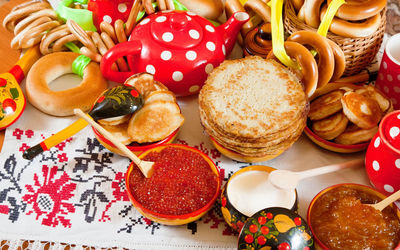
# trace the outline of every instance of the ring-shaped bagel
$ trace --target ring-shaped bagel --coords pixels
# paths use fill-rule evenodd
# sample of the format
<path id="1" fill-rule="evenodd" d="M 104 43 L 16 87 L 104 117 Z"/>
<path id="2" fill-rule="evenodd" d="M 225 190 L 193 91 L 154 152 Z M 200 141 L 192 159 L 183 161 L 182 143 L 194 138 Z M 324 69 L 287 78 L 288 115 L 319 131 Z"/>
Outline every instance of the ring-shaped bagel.
<path id="1" fill-rule="evenodd" d="M 328 43 L 329 43 L 333 53 L 335 62 L 334 71 L 332 76 L 330 80 L 330 82 L 334 81 L 340 78 L 343 74 L 345 70 L 346 64 L 345 54 L 338 44 L 329 39 L 327 39 Z"/>
<path id="2" fill-rule="evenodd" d="M 334 72 L 335 61 L 333 52 L 329 43 L 327 39 L 319 34 L 313 31 L 305 30 L 301 30 L 293 33 L 287 40 L 290 41 L 297 42 L 303 45 L 307 45 L 312 47 L 313 49 L 317 51 L 318 55 L 318 83 L 317 88 L 321 87 L 329 82 Z"/>
<path id="3" fill-rule="evenodd" d="M 380 13 L 382 9 L 386 6 L 387 0 L 366 0 L 362 1 L 358 0 L 346 0 L 346 3 L 341 6 L 337 11 L 336 16 L 343 19 L 348 20 L 354 21 L 366 19 L 370 17 L 374 16 Z M 331 1 L 333 0 L 328 0 L 328 5 Z"/>
<path id="4" fill-rule="evenodd" d="M 98 63 L 90 62 L 84 70 L 82 82 L 78 86 L 68 89 L 60 91 L 54 91 L 49 88 L 48 83 L 65 74 L 72 73 L 72 62 L 80 55 L 72 52 L 55 52 L 42 57 L 34 64 L 28 74 L 26 82 L 26 92 L 29 102 L 38 109 L 47 114 L 55 116 L 64 116 L 73 115 L 73 109 L 78 108 L 88 112 L 97 98 L 103 91 L 107 89 L 107 82 L 102 76 Z"/>
<path id="5" fill-rule="evenodd" d="M 334 33 L 341 36 L 353 38 L 363 37 L 367 37 L 373 34 L 379 27 L 381 23 L 381 16 L 379 13 L 374 16 L 368 18 L 361 22 L 351 22 L 341 19 L 337 17 L 334 17 L 330 26 L 329 30 Z M 321 10 L 320 19 L 324 18 L 327 8 L 326 4 Z"/>
<path id="6" fill-rule="evenodd" d="M 305 0 L 304 3 L 304 13 L 305 23 L 310 26 L 317 29 L 320 24 L 320 16 L 319 18 L 321 6 L 324 1 L 325 0 Z"/>
<path id="7" fill-rule="evenodd" d="M 271 22 L 271 8 L 264 2 L 260 0 L 248 0 L 244 5 L 244 7 L 247 12 L 252 11 L 253 11 L 262 18 L 262 20 L 266 23 Z"/>
<path id="8" fill-rule="evenodd" d="M 305 47 L 299 43 L 290 41 L 285 41 L 284 46 L 286 51 L 289 56 L 297 61 L 297 63 L 301 66 L 300 73 L 301 77 L 302 75 L 301 82 L 303 83 L 306 95 L 309 97 L 311 97 L 317 87 L 318 79 L 318 67 L 316 62 L 313 56 L 309 50 Z M 276 58 L 272 50 L 267 57 L 269 59 Z"/>

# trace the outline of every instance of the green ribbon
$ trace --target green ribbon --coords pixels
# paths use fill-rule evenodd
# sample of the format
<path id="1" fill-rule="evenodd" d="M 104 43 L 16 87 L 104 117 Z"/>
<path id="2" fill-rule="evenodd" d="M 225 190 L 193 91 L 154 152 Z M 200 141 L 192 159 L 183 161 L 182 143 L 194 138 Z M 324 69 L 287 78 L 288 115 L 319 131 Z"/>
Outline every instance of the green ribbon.
<path id="1" fill-rule="evenodd" d="M 93 13 L 90 11 L 86 9 L 76 9 L 68 7 L 69 6 L 74 2 L 78 2 L 83 3 L 87 2 L 87 0 L 63 0 L 58 6 L 56 10 L 57 15 L 58 14 L 59 18 L 65 22 L 69 19 L 73 20 L 81 26 L 84 30 L 89 31 L 95 31 L 97 30 L 93 23 Z"/>
<path id="2" fill-rule="evenodd" d="M 73 61 L 72 66 L 72 71 L 73 73 L 78 75 L 81 77 L 83 77 L 83 74 L 84 70 L 86 67 L 91 61 L 92 60 L 88 57 L 84 55 L 80 55 Z"/>

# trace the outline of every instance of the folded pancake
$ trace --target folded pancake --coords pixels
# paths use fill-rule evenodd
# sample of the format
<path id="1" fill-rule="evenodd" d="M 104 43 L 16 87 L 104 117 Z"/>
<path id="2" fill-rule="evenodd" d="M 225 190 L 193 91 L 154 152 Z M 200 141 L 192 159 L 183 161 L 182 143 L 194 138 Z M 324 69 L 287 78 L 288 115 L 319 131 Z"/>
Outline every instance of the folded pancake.
<path id="1" fill-rule="evenodd" d="M 358 144 L 360 143 L 367 142 L 372 139 L 374 135 L 378 132 L 378 126 L 368 129 L 364 129 L 360 128 L 353 124 L 350 124 L 343 133 L 333 140 L 337 143 L 348 145 Z"/>
<path id="2" fill-rule="evenodd" d="M 310 110 L 308 115 L 311 120 L 318 120 L 323 119 L 333 114 L 342 110 L 342 106 L 341 99 L 345 91 L 340 89 L 328 93 L 319 97 L 310 103 Z"/>
<path id="3" fill-rule="evenodd" d="M 347 117 L 342 113 L 344 112 L 338 112 L 328 117 L 321 120 L 314 121 L 312 124 L 312 128 L 313 132 L 322 138 L 326 140 L 331 140 L 335 138 L 345 131 L 346 127 L 347 127 L 348 121 Z"/>

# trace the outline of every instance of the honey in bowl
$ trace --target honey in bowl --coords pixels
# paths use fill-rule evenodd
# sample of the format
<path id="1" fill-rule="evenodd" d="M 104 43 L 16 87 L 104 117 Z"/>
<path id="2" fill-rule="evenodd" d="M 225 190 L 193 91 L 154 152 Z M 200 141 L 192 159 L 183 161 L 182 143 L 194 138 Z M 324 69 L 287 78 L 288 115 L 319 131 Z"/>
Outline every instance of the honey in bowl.
<path id="1" fill-rule="evenodd" d="M 217 174 L 210 168 L 210 164 L 202 155 L 195 151 L 186 149 L 184 145 L 171 145 L 163 147 L 160 151 L 153 150 L 140 159 L 154 162 L 154 174 L 149 178 L 145 178 L 138 168 L 134 166 L 128 173 L 128 181 L 129 193 L 136 202 L 135 206 L 138 204 L 148 212 L 158 215 L 170 217 L 187 215 L 206 207 L 211 207 L 211 203 L 215 200 L 219 191 L 220 182 Z"/>
<path id="2" fill-rule="evenodd" d="M 348 185 L 342 185 L 331 189 L 324 193 L 315 200 L 314 204 L 310 205 L 309 214 L 309 222 L 315 237 L 329 249 L 394 249 L 400 242 L 400 223 L 398 215 L 392 207 L 387 207 L 381 212 L 365 204 L 373 204 L 378 202 L 382 199 L 371 192 L 364 191 L 367 189 L 353 187 Z"/>

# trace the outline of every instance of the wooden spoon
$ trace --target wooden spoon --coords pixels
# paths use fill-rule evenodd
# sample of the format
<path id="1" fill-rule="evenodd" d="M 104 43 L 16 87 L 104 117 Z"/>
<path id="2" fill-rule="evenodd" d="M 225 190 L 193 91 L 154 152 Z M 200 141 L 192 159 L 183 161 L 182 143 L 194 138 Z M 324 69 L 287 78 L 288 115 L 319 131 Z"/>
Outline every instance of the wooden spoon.
<path id="1" fill-rule="evenodd" d="M 368 204 L 368 205 L 373 207 L 378 210 L 381 211 L 386 207 L 397 200 L 400 199 L 400 190 L 398 190 L 398 191 L 389 196 L 378 203 L 374 204 Z"/>
<path id="2" fill-rule="evenodd" d="M 74 109 L 74 113 L 85 120 L 104 136 L 106 138 L 110 141 L 127 156 L 137 165 L 145 177 L 148 178 L 152 175 L 154 170 L 153 168 L 154 162 L 144 161 L 139 158 L 133 153 L 123 144 L 119 141 L 110 133 L 92 119 L 89 115 L 85 114 L 82 110 L 78 109 Z"/>
<path id="3" fill-rule="evenodd" d="M 298 172 L 295 172 L 287 170 L 278 170 L 272 171 L 269 175 L 268 181 L 273 185 L 278 188 L 283 189 L 295 189 L 299 181 L 305 178 L 311 177 L 328 173 L 336 171 L 341 169 L 362 166 L 364 163 L 364 159 L 358 159 L 342 163 L 329 165 L 327 166 L 312 169 Z"/>

